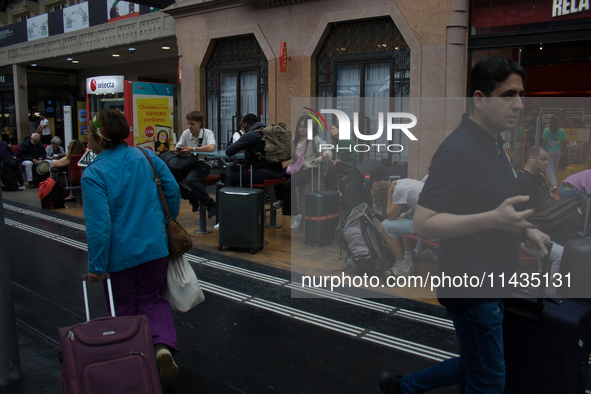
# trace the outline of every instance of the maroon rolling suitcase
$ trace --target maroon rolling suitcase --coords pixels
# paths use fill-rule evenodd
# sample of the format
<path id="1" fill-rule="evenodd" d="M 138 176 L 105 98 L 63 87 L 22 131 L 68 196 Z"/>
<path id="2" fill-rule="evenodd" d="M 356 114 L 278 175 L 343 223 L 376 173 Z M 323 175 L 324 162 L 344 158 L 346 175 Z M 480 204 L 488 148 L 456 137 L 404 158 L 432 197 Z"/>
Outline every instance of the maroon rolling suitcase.
<path id="1" fill-rule="evenodd" d="M 59 336 L 61 383 L 61 394 L 95 393 L 124 394 L 140 393 L 145 394 L 161 394 L 161 390 L 150 327 L 146 316 L 135 316 L 115 317 L 110 278 L 107 277 L 112 317 L 103 317 L 90 320 L 86 284 L 88 275 L 82 275 L 87 322 L 59 329 Z"/>

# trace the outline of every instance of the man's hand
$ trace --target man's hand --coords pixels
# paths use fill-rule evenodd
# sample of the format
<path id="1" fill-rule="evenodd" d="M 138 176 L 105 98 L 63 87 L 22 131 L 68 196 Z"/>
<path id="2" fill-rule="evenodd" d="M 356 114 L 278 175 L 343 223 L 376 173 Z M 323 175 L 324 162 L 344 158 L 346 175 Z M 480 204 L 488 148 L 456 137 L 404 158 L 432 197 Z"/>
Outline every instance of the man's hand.
<path id="1" fill-rule="evenodd" d="M 524 202 L 529 200 L 529 196 L 517 196 L 507 199 L 498 207 L 492 212 L 493 225 L 492 228 L 513 233 L 518 232 L 526 228 L 534 228 L 535 226 L 527 221 L 526 219 L 534 213 L 534 209 L 530 209 L 519 212 L 515 211 L 514 206 L 519 203 Z"/>
<path id="2" fill-rule="evenodd" d="M 106 276 L 103 272 L 103 274 L 97 274 L 89 272 L 88 275 L 88 282 L 93 283 L 99 282 L 103 280 L 105 280 Z"/>
<path id="3" fill-rule="evenodd" d="M 318 156 L 314 161 L 316 164 L 317 162 L 317 164 L 322 162 L 324 158 L 324 156 L 322 155 Z"/>
<path id="4" fill-rule="evenodd" d="M 38 160 L 36 159 L 32 159 L 32 161 L 34 164 L 38 162 Z"/>
<path id="5" fill-rule="evenodd" d="M 525 243 L 528 248 L 537 249 L 541 251 L 545 256 L 548 252 L 543 242 L 546 241 L 551 242 L 550 237 L 546 234 L 537 229 L 533 228 L 526 228 L 523 234 L 525 239 Z"/>
<path id="6" fill-rule="evenodd" d="M 193 149 L 192 147 L 176 147 L 174 151 L 175 155 L 187 155 L 191 153 Z"/>

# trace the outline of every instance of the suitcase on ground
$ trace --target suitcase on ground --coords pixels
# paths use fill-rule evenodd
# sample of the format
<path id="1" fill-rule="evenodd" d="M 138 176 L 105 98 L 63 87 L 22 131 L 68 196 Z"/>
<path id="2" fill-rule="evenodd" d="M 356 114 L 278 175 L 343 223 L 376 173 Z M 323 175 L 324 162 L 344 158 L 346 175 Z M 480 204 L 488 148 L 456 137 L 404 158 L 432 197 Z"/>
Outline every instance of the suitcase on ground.
<path id="1" fill-rule="evenodd" d="M 86 287 L 87 275 L 83 275 L 84 294 L 87 322 L 59 329 L 61 388 L 62 394 L 95 393 L 124 394 L 138 393 L 161 394 L 161 389 L 150 327 L 146 316 L 135 316 L 115 317 L 110 279 L 108 283 L 112 317 L 103 317 L 90 320 Z"/>
<path id="2" fill-rule="evenodd" d="M 251 188 L 233 187 L 224 187 L 219 190 L 218 208 L 219 216 L 219 243 L 218 250 L 222 250 L 223 246 L 237 247 L 249 249 L 251 254 L 263 249 L 264 245 L 264 226 L 265 222 L 264 213 L 264 195 L 263 190 Z M 252 184 L 252 169 L 251 171 L 251 186 Z"/>
<path id="3" fill-rule="evenodd" d="M 572 239 L 567 242 L 565 246 L 560 267 L 560 273 L 564 278 L 569 274 L 570 285 L 558 287 L 556 292 L 559 296 L 571 298 L 590 298 L 591 290 L 589 286 L 589 280 L 591 277 L 591 237 L 584 238 Z"/>
<path id="4" fill-rule="evenodd" d="M 305 239 L 304 244 L 312 244 L 316 247 L 331 242 L 335 241 L 335 231 L 339 221 L 339 202 L 340 196 L 338 191 L 330 190 L 320 190 L 320 164 L 318 167 L 318 189 L 315 193 L 313 190 L 313 176 L 312 179 L 312 188 L 311 193 L 306 194 L 305 209 Z"/>
<path id="5" fill-rule="evenodd" d="M 539 298 L 541 292 L 529 290 L 519 290 L 519 298 L 506 299 L 503 325 L 503 329 L 506 375 L 505 394 L 541 393 L 564 394 L 583 394 L 585 391 L 591 341 L 591 307 L 578 301 L 555 297 Z M 543 272 L 549 272 L 546 268 Z"/>

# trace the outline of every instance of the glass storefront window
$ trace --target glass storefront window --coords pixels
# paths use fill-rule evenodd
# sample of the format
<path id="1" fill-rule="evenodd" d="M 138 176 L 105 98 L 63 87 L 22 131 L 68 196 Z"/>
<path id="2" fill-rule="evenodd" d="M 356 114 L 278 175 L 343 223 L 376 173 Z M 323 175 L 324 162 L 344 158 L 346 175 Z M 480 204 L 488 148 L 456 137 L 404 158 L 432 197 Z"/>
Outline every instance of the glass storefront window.
<path id="1" fill-rule="evenodd" d="M 268 63 L 254 35 L 239 37 L 223 39 L 216 42 L 212 55 L 207 66 L 207 115 L 205 127 L 210 128 L 216 137 L 217 148 L 224 150 L 234 131 L 239 129 L 239 122 L 242 116 L 249 113 L 257 114 L 263 124 L 268 124 Z"/>

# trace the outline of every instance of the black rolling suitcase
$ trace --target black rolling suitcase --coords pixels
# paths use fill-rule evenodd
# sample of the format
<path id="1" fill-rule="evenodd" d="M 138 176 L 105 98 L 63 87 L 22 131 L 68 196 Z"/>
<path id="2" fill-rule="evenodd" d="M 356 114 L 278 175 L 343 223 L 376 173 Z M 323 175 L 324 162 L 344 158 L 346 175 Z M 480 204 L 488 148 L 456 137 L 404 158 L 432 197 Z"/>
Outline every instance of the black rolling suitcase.
<path id="1" fill-rule="evenodd" d="M 320 164 L 318 167 L 318 190 L 314 193 L 313 188 L 314 181 L 312 176 L 312 182 L 311 193 L 306 194 L 305 211 L 305 239 L 304 244 L 312 244 L 316 247 L 331 242 L 335 241 L 335 231 L 339 221 L 339 192 L 332 190 L 320 190 Z"/>
<path id="2" fill-rule="evenodd" d="M 522 290 L 517 293 L 518 298 L 506 298 L 503 325 L 503 332 L 506 372 L 505 394 L 543 393 L 562 394 L 583 394 L 585 391 L 591 341 L 591 307 L 577 301 L 554 297 L 542 298 L 546 287 L 542 287 L 540 291 L 530 290 Z M 549 272 L 547 257 L 544 272 Z"/>
<path id="3" fill-rule="evenodd" d="M 571 239 L 566 243 L 563 254 L 560 269 L 560 273 L 564 278 L 568 278 L 570 285 L 557 288 L 557 294 L 563 297 L 576 298 L 591 298 L 589 295 L 591 292 L 590 286 L 591 276 L 591 238 L 587 237 L 585 238 Z"/>
<path id="4" fill-rule="evenodd" d="M 219 190 L 219 243 L 218 250 L 222 250 L 223 246 L 239 247 L 250 249 L 251 254 L 263 249 L 264 243 L 264 195 L 263 190 L 251 188 L 233 187 L 224 187 Z M 252 166 L 251 168 L 251 186 L 252 184 Z"/>

